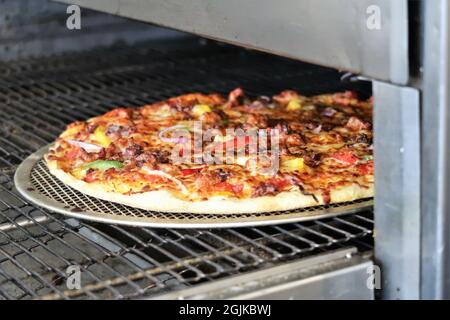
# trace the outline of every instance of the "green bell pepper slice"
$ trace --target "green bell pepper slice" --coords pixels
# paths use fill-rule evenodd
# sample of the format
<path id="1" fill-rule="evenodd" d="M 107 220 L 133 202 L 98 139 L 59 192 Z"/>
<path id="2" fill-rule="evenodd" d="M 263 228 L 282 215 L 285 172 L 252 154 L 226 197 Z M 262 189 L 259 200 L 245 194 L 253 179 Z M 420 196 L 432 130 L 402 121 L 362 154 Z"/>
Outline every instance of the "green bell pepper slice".
<path id="1" fill-rule="evenodd" d="M 84 168 L 85 169 L 91 169 L 106 170 L 112 168 L 114 168 L 119 169 L 124 167 L 123 163 L 118 161 L 112 160 L 98 160 L 94 161 L 85 165 Z"/>

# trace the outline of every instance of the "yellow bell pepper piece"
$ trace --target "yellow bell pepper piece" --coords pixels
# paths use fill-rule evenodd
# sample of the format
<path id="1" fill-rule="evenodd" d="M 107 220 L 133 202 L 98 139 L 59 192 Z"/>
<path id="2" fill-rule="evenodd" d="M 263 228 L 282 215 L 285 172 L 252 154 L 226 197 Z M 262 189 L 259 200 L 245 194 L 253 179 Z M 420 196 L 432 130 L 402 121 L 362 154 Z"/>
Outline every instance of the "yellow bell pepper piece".
<path id="1" fill-rule="evenodd" d="M 298 99 L 294 99 L 290 101 L 287 106 L 287 110 L 291 111 L 300 110 L 302 108 L 301 101 Z"/>
<path id="2" fill-rule="evenodd" d="M 235 194 L 231 192 L 223 191 L 215 191 L 217 192 L 213 192 L 213 196 L 222 197 L 231 197 L 235 196 Z"/>
<path id="3" fill-rule="evenodd" d="M 288 172 L 293 172 L 297 171 L 301 172 L 304 171 L 305 167 L 304 160 L 303 158 L 292 158 L 294 159 L 289 159 L 282 161 L 281 166 L 281 171 Z"/>
<path id="4" fill-rule="evenodd" d="M 87 171 L 87 169 L 83 167 L 85 166 L 81 166 L 81 167 L 74 168 L 72 171 L 72 175 L 77 178 L 79 179 L 83 179 L 86 175 Z"/>
<path id="5" fill-rule="evenodd" d="M 94 132 L 94 138 L 101 146 L 105 148 L 108 147 L 111 142 L 110 138 L 106 135 L 106 129 L 104 126 L 100 126 L 96 128 Z"/>
<path id="6" fill-rule="evenodd" d="M 192 112 L 194 115 L 198 117 L 207 112 L 211 112 L 212 111 L 210 107 L 208 105 L 202 104 L 198 104 L 193 107 Z"/>

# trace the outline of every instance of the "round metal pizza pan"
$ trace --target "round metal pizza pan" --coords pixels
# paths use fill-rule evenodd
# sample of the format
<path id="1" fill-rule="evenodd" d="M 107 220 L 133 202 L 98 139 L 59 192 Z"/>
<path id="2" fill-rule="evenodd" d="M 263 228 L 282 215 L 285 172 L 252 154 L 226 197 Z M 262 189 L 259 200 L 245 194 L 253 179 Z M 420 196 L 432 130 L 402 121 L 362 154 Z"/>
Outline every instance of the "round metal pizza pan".
<path id="1" fill-rule="evenodd" d="M 328 218 L 343 214 L 353 213 L 369 209 L 373 206 L 373 199 L 364 199 L 350 202 L 298 209 L 294 210 L 263 213 L 233 214 L 196 214 L 183 212 L 177 213 L 168 213 L 144 210 L 98 199 L 84 194 L 64 184 L 50 173 L 42 157 L 47 151 L 50 146 L 46 146 L 29 156 L 17 169 L 14 178 L 17 190 L 28 200 L 51 211 L 71 217 L 99 222 L 132 226 L 166 228 L 219 228 L 238 227 L 261 226 L 298 222 L 322 218 Z"/>

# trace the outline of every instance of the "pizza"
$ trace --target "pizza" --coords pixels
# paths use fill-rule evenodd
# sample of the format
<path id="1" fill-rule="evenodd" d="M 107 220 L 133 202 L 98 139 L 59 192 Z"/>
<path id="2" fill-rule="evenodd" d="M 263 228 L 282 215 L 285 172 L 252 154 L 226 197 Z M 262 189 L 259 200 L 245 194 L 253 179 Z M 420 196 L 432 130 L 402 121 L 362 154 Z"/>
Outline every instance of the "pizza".
<path id="1" fill-rule="evenodd" d="M 373 100 L 360 100 L 354 91 L 310 96 L 305 96 L 293 91 L 284 91 L 272 97 L 264 96 L 250 98 L 239 88 L 229 93 L 228 98 L 218 94 L 192 93 L 136 108 L 119 108 L 87 120 L 70 123 L 44 156 L 50 172 L 68 186 L 93 197 L 147 210 L 214 214 L 268 212 L 337 203 L 372 197 L 374 192 L 374 175 L 372 117 Z"/>

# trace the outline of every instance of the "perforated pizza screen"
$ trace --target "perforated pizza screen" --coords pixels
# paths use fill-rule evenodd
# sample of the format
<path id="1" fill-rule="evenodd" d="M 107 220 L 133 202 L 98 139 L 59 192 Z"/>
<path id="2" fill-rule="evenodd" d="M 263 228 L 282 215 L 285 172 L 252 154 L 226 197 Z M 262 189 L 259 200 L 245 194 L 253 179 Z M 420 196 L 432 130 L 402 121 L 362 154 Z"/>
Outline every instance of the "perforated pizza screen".
<path id="1" fill-rule="evenodd" d="M 26 183 L 19 184 L 18 189 L 29 199 L 60 213 L 81 218 L 112 223 L 157 227 L 178 227 L 182 228 L 191 227 L 230 227 L 277 224 L 331 216 L 363 210 L 373 205 L 373 199 L 364 199 L 338 204 L 333 204 L 286 211 L 278 211 L 266 213 L 232 214 L 196 214 L 183 212 L 177 213 L 169 213 L 144 210 L 98 199 L 84 194 L 67 186 L 51 175 L 42 157 L 47 148 L 43 148 L 29 158 L 41 160 L 29 160 L 28 164 L 20 167 L 16 174 L 20 176 L 29 177 L 28 188 Z"/>

